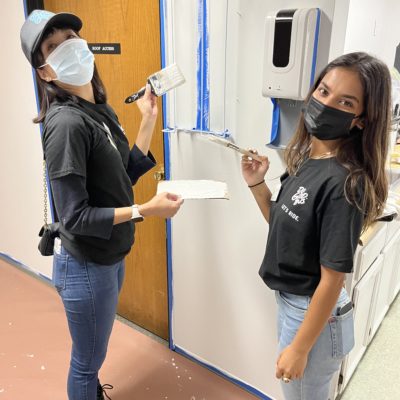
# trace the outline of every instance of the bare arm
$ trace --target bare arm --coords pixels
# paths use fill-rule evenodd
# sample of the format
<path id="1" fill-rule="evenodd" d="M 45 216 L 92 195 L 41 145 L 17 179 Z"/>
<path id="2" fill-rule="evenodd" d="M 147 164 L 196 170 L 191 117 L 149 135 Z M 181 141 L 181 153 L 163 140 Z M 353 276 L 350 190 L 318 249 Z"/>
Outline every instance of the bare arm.
<path id="1" fill-rule="evenodd" d="M 147 155 L 149 150 L 156 121 L 157 120 L 151 117 L 146 117 L 144 116 L 141 121 L 141 122 L 138 134 L 135 142 L 137 146 L 142 152 L 143 154 Z"/>
<path id="2" fill-rule="evenodd" d="M 126 222 L 130 221 L 132 216 L 132 208 L 130 207 L 121 207 L 119 208 L 115 208 L 114 215 L 114 220 L 113 225 L 115 225 Z"/>
<path id="3" fill-rule="evenodd" d="M 301 325 L 292 343 L 286 348 L 282 352 L 278 359 L 277 364 L 276 376 L 278 379 L 284 376 L 294 379 L 302 378 L 307 362 L 308 354 L 326 325 L 339 296 L 342 287 L 345 274 L 323 266 L 321 266 L 321 280 L 312 298 L 309 308 Z"/>
<path id="4" fill-rule="evenodd" d="M 321 280 L 313 296 L 304 320 L 292 344 L 297 350 L 304 352 L 309 352 L 321 333 L 325 326 L 337 301 L 342 288 L 345 274 L 323 266 L 321 266 Z"/>
<path id="5" fill-rule="evenodd" d="M 271 198 L 272 194 L 268 187 L 265 183 L 256 186 L 250 189 L 266 221 L 269 223 L 270 210 L 271 202 Z"/>
<path id="6" fill-rule="evenodd" d="M 142 115 L 142 118 L 138 134 L 136 139 L 136 143 L 137 147 L 141 150 L 143 154 L 147 155 L 149 150 L 150 146 L 158 112 L 157 101 L 157 97 L 151 93 L 150 85 L 147 83 L 145 93 L 143 97 L 137 101 L 137 105 Z"/>
<path id="7" fill-rule="evenodd" d="M 264 156 L 260 156 L 261 162 L 243 155 L 241 164 L 242 170 L 242 174 L 254 197 L 266 221 L 269 222 L 271 199 L 272 195 L 264 180 L 265 175 L 269 168 L 269 162 L 268 158 Z M 256 150 L 249 150 L 255 154 L 257 154 Z"/>
<path id="8" fill-rule="evenodd" d="M 174 216 L 178 211 L 180 207 L 183 203 L 183 200 L 178 196 L 174 194 L 168 193 L 160 193 L 147 202 L 138 206 L 138 210 L 143 217 L 156 216 L 163 218 L 170 218 Z M 131 220 L 132 214 L 132 207 L 121 207 L 119 208 L 115 208 L 114 215 L 114 225 L 129 221 Z"/>

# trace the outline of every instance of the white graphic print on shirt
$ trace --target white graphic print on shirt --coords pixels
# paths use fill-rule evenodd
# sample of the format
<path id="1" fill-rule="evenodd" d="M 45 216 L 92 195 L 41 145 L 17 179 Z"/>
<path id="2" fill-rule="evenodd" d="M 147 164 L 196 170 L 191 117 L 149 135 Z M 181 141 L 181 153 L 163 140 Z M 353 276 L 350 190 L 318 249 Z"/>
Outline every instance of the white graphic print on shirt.
<path id="1" fill-rule="evenodd" d="M 308 194 L 305 187 L 300 186 L 296 193 L 296 194 L 292 196 L 293 205 L 301 204 L 305 204 L 306 199 L 308 198 Z"/>
<path id="2" fill-rule="evenodd" d="M 107 132 L 107 137 L 111 145 L 117 150 L 118 150 L 114 141 L 112 137 L 112 135 L 110 130 L 108 126 L 103 122 L 103 125 Z"/>

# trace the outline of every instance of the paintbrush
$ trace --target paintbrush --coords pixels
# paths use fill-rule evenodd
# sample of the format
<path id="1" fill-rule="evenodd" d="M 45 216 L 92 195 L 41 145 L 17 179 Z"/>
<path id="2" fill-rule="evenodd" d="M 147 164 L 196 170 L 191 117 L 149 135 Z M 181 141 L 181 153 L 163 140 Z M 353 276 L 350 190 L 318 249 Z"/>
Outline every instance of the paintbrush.
<path id="1" fill-rule="evenodd" d="M 176 64 L 173 64 L 149 76 L 147 82 L 150 84 L 152 93 L 158 97 L 163 95 L 170 90 L 175 88 L 181 85 L 185 82 L 185 78 L 179 68 Z M 145 87 L 136 92 L 125 99 L 125 103 L 131 103 L 137 100 L 143 96 L 145 92 Z"/>
<path id="2" fill-rule="evenodd" d="M 207 138 L 211 141 L 232 149 L 257 161 L 261 162 L 263 161 L 261 157 L 259 155 L 255 154 L 248 150 L 243 149 L 227 140 L 222 138 L 210 135 L 207 135 Z"/>

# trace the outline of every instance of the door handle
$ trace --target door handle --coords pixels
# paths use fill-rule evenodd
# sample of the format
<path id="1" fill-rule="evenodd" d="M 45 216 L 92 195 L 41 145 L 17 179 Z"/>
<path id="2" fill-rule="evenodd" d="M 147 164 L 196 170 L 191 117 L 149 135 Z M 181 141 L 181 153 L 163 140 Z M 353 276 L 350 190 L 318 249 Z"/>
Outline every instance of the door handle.
<path id="1" fill-rule="evenodd" d="M 165 180 L 165 175 L 164 166 L 161 166 L 159 170 L 154 173 L 154 178 L 156 181 L 160 181 Z"/>

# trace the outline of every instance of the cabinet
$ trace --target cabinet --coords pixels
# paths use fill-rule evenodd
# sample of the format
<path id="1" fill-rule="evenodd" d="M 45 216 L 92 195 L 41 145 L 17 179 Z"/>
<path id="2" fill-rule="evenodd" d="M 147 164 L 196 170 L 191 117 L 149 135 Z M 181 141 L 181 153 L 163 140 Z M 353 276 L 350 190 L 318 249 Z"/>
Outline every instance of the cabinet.
<path id="1" fill-rule="evenodd" d="M 390 267 L 391 265 L 392 274 L 389 287 L 388 299 L 388 303 L 391 304 L 393 300 L 394 300 L 400 289 L 400 232 L 398 232 L 394 239 L 390 244 L 390 248 L 387 254 L 387 262 Z"/>
<path id="2" fill-rule="evenodd" d="M 360 242 L 356 250 L 354 258 L 354 271 L 350 274 L 346 274 L 346 281 L 345 285 L 350 297 L 352 297 L 355 286 L 363 277 L 366 272 L 382 251 L 385 245 L 387 238 L 387 229 L 388 223 L 384 222 L 377 222 L 361 237 Z"/>
<path id="3" fill-rule="evenodd" d="M 354 272 L 346 275 L 345 285 L 354 305 L 354 318 L 355 346 L 343 361 L 340 372 L 333 378 L 329 400 L 334 399 L 343 392 L 384 318 L 391 304 L 400 290 L 400 215 L 392 222 L 378 222 L 372 225 L 362 236 L 354 258 Z M 391 180 L 390 191 L 400 195 L 400 180 Z"/>
<path id="4" fill-rule="evenodd" d="M 397 285 L 396 277 L 398 269 L 396 266 L 400 264 L 398 261 L 398 253 L 400 241 L 400 232 L 396 233 L 382 251 L 382 255 L 384 260 L 384 266 L 382 269 L 381 277 L 376 302 L 376 308 L 372 330 L 373 335 L 375 334 L 388 310 L 391 303 L 394 299 Z"/>
<path id="5" fill-rule="evenodd" d="M 375 299 L 377 295 L 377 290 L 380 280 L 383 263 L 383 256 L 379 255 L 372 265 L 365 274 L 365 276 L 355 285 L 353 293 L 354 313 L 355 335 L 355 345 L 353 349 L 343 362 L 342 369 L 342 384 L 341 391 L 346 386 L 352 375 L 357 365 L 361 359 L 368 345 L 372 327 L 375 308 Z"/>
<path id="6" fill-rule="evenodd" d="M 400 289 L 400 228 L 400 219 L 393 222 L 376 224 L 368 236 L 364 238 L 364 243 L 358 247 L 355 256 L 355 265 L 354 272 L 346 277 L 346 287 L 354 304 L 355 344 L 353 349 L 343 362 L 336 389 L 336 394 L 342 393 L 378 329 L 390 306 Z"/>
<path id="7" fill-rule="evenodd" d="M 372 240 L 370 240 L 366 246 L 360 250 L 360 254 L 357 267 L 355 271 L 355 276 L 357 281 L 359 281 L 371 266 L 374 261 L 378 257 L 382 250 L 385 245 L 387 229 L 387 223 L 381 223 L 381 228 L 377 230 Z"/>

